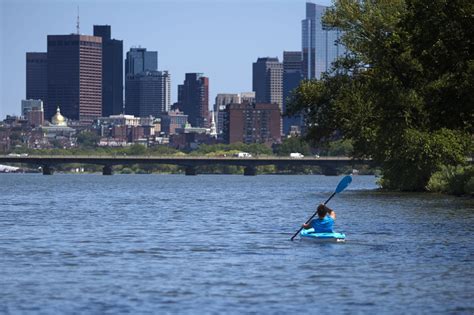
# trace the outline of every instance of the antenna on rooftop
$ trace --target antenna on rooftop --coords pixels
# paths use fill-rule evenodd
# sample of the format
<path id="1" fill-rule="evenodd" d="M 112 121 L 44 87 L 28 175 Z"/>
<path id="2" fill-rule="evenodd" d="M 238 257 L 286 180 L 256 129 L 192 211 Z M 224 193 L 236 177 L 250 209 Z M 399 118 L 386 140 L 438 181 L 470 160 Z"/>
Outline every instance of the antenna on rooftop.
<path id="1" fill-rule="evenodd" d="M 76 29 L 77 35 L 80 35 L 80 26 L 79 11 L 79 6 L 77 6 L 77 16 Z"/>

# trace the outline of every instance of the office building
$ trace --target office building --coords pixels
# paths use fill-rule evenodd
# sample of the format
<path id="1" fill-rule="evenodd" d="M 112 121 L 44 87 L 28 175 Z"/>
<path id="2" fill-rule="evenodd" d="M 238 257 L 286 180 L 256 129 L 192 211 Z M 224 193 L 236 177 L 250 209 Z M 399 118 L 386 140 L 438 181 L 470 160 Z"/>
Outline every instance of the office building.
<path id="1" fill-rule="evenodd" d="M 257 62 L 253 63 L 253 89 L 255 93 L 255 103 L 272 103 L 277 104 L 282 111 L 283 95 L 283 64 L 279 62 L 278 58 L 264 57 L 266 58 L 258 58 Z"/>
<path id="2" fill-rule="evenodd" d="M 118 115 L 112 115 L 105 117 L 101 117 L 96 120 L 96 125 L 99 126 L 113 126 L 117 125 L 130 126 L 139 126 L 140 124 L 140 118 L 132 115 L 128 115 L 120 114 Z"/>
<path id="3" fill-rule="evenodd" d="M 127 115 L 133 115 L 139 117 L 151 116 L 158 117 L 164 112 L 169 111 L 171 102 L 170 89 L 170 74 L 166 71 L 147 71 L 136 74 L 131 74 L 127 75 L 126 88 L 126 106 L 125 110 Z"/>
<path id="4" fill-rule="evenodd" d="M 164 113 L 161 117 L 161 131 L 165 133 L 167 135 L 171 135 L 176 134 L 176 130 L 185 128 L 185 127 L 188 123 L 188 115 L 184 114 L 185 113 L 178 111 L 180 110 L 173 110 L 166 113 Z"/>
<path id="5" fill-rule="evenodd" d="M 47 101 L 45 105 L 45 119 L 51 119 L 56 112 L 57 107 L 60 106 L 62 111 L 67 118 L 74 120 L 78 120 L 87 123 L 91 122 L 96 118 L 102 116 L 102 41 L 101 37 L 73 34 L 69 35 L 48 35 L 47 40 L 47 74 L 48 90 Z"/>
<path id="6" fill-rule="evenodd" d="M 224 121 L 226 110 L 226 106 L 230 104 L 236 103 L 240 103 L 240 94 L 221 93 L 216 95 L 214 107 L 214 112 L 213 112 L 216 131 L 217 135 L 222 134 L 223 130 Z"/>
<path id="7" fill-rule="evenodd" d="M 275 103 L 242 103 L 240 104 L 231 104 L 227 106 L 227 111 L 226 120 L 224 126 L 224 139 L 228 144 L 240 142 L 248 144 L 253 143 L 261 143 L 271 147 L 273 144 L 281 142 L 280 124 L 281 116 L 279 105 Z"/>
<path id="8" fill-rule="evenodd" d="M 29 126 L 34 127 L 38 127 L 43 125 L 44 121 L 44 117 L 43 100 L 34 100 L 31 99 L 27 100 L 21 100 L 21 116 L 27 119 Z"/>
<path id="9" fill-rule="evenodd" d="M 241 93 L 240 94 L 240 103 L 246 103 L 244 102 L 250 103 L 254 103 L 255 101 L 255 92 L 243 92 Z"/>
<path id="10" fill-rule="evenodd" d="M 102 115 L 104 116 L 117 115 L 123 113 L 123 41 L 121 40 L 111 39 L 111 27 L 108 25 L 94 25 L 94 36 L 101 37 L 102 39 Z"/>
<path id="11" fill-rule="evenodd" d="M 163 112 L 169 110 L 170 102 L 170 78 L 168 72 L 162 72 L 158 71 L 158 52 L 154 51 L 147 51 L 146 48 L 132 48 L 127 53 L 125 64 L 125 113 L 131 115 L 142 117 L 151 115 L 157 117 Z"/>
<path id="12" fill-rule="evenodd" d="M 125 68 L 125 74 L 126 76 L 130 74 L 133 75 L 148 71 L 158 71 L 158 51 L 147 51 L 146 48 L 132 48 L 126 53 Z"/>
<path id="13" fill-rule="evenodd" d="M 30 99 L 41 100 L 46 103 L 47 95 L 47 53 L 43 52 L 26 52 L 26 99 Z"/>
<path id="14" fill-rule="evenodd" d="M 342 34 L 340 30 L 326 26 L 322 20 L 327 7 L 308 2 L 306 5 L 306 18 L 302 22 L 302 42 L 303 64 L 303 74 L 305 79 L 320 79 L 323 72 L 327 72 L 331 68 L 331 64 L 339 57 L 345 54 L 346 50 L 344 46 L 339 41 Z"/>
<path id="15" fill-rule="evenodd" d="M 209 79 L 201 73 L 186 73 L 184 83 L 178 86 L 178 108 L 188 116 L 189 123 L 194 127 L 200 127 L 209 128 L 210 124 L 209 113 Z"/>
<path id="16" fill-rule="evenodd" d="M 99 144 L 101 146 L 118 146 L 128 142 L 134 142 L 141 139 L 155 135 L 157 125 L 154 120 L 149 117 L 144 118 L 136 117 L 132 115 L 127 115 L 121 114 L 119 115 L 113 115 L 106 117 L 101 117 L 96 120 L 95 127 L 100 130 L 101 137 L 104 137 Z M 159 131 L 159 123 L 158 125 L 158 133 Z"/>
<path id="17" fill-rule="evenodd" d="M 34 128 L 43 126 L 44 122 L 44 113 L 43 108 L 36 108 L 36 107 L 31 110 L 27 112 L 26 118 L 28 122 L 29 126 L 33 127 Z"/>
<path id="18" fill-rule="evenodd" d="M 25 118 L 27 117 L 27 113 L 32 110 L 35 109 L 43 111 L 43 101 L 41 100 L 30 99 L 26 100 L 22 100 L 21 103 L 21 116 Z"/>
<path id="19" fill-rule="evenodd" d="M 224 93 L 220 93 L 216 95 L 214 107 L 214 111 L 218 111 L 223 105 L 225 107 L 226 105 L 234 103 L 240 103 L 240 95 L 238 94 Z"/>
<path id="20" fill-rule="evenodd" d="M 283 115 L 283 134 L 288 135 L 293 125 L 293 129 L 301 129 L 302 123 L 302 116 L 300 115 L 293 116 L 291 117 L 285 116 L 287 108 L 288 99 L 290 98 L 292 91 L 298 87 L 303 78 L 302 61 L 302 53 L 299 51 L 283 51 Z"/>
<path id="21" fill-rule="evenodd" d="M 220 93 L 216 95 L 215 102 L 213 108 L 215 112 L 219 111 L 220 110 L 225 109 L 226 105 L 232 104 L 235 103 L 241 103 L 240 96 L 239 94 L 224 93 Z"/>
<path id="22" fill-rule="evenodd" d="M 160 71 L 158 77 L 159 75 L 160 87 L 159 85 L 160 90 L 159 97 L 160 107 L 162 112 L 166 112 L 170 111 L 171 107 L 171 77 L 168 71 Z"/>

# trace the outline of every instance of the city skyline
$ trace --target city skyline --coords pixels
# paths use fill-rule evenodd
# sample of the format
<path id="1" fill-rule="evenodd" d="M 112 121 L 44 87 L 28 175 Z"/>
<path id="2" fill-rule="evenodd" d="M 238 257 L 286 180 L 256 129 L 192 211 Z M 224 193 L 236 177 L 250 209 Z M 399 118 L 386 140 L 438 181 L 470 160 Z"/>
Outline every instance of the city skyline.
<path id="1" fill-rule="evenodd" d="M 138 9 L 131 13 L 127 10 L 136 2 L 120 2 L 110 11 L 110 1 L 91 2 L 21 1 L 15 2 L 7 0 L 2 2 L 0 9 L 2 46 L 0 50 L 2 73 L 0 80 L 0 116 L 4 117 L 8 114 L 19 115 L 21 99 L 25 99 L 25 52 L 46 51 L 46 36 L 52 34 L 69 34 L 75 32 L 77 9 L 78 4 L 80 8 L 80 34 L 93 35 L 93 25 L 112 25 L 113 37 L 124 41 L 124 53 L 132 47 L 144 47 L 158 52 L 160 61 L 160 70 L 168 70 L 172 75 L 171 89 L 173 102 L 177 101 L 177 85 L 184 80 L 185 73 L 202 72 L 211 79 L 209 99 L 212 101 L 218 93 L 238 93 L 252 90 L 252 64 L 258 57 L 277 56 L 282 60 L 283 50 L 301 50 L 301 21 L 304 17 L 306 1 L 269 1 L 243 2 L 231 1 L 225 4 L 214 1 L 183 1 L 176 3 L 165 1 L 154 2 L 142 1 L 146 10 Z M 32 4 L 38 4 L 25 21 L 22 17 L 22 12 L 31 11 Z M 330 1 L 312 1 L 324 5 L 330 5 Z M 241 16 L 245 16 L 245 23 L 239 22 Z M 195 38 L 197 33 L 201 34 L 201 38 Z M 284 23 L 274 23 L 281 20 L 282 16 Z M 136 17 L 136 23 L 129 22 Z"/>

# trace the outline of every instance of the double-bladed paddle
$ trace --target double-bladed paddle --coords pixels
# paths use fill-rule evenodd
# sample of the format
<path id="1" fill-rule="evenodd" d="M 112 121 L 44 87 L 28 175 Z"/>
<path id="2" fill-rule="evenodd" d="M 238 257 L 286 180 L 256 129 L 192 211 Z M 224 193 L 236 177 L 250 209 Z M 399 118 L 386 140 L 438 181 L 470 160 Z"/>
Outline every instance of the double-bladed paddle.
<path id="1" fill-rule="evenodd" d="M 347 188 L 348 186 L 352 181 L 352 176 L 348 175 L 341 179 L 341 180 L 336 188 L 335 192 L 324 202 L 324 205 L 326 205 L 336 194 L 341 192 Z M 293 241 L 293 240 L 303 228 L 304 227 L 300 227 L 298 231 L 291 237 L 291 241 Z M 304 223 L 307 224 L 313 219 L 313 218 L 317 213 L 317 211 Z"/>

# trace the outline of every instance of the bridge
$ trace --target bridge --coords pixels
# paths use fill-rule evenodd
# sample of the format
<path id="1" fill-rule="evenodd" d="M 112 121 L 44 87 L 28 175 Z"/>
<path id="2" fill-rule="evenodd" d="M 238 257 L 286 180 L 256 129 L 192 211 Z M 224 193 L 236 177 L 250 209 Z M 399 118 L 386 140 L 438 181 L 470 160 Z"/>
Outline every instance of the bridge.
<path id="1" fill-rule="evenodd" d="M 185 168 L 185 175 L 197 175 L 197 167 L 211 165 L 227 165 L 240 166 L 244 167 L 244 175 L 257 175 L 257 166 L 274 165 L 278 167 L 305 166 L 319 166 L 323 168 L 324 172 L 329 175 L 335 174 L 336 168 L 344 166 L 349 166 L 353 167 L 357 164 L 372 164 L 371 160 L 354 159 L 346 157 L 308 157 L 298 158 L 267 156 L 248 157 L 246 158 L 233 157 L 183 156 L 91 156 L 86 155 L 64 156 L 57 155 L 41 156 L 37 155 L 23 156 L 10 156 L 0 156 L 0 164 L 11 163 L 22 163 L 32 165 L 40 166 L 44 175 L 52 175 L 54 172 L 54 166 L 60 164 L 94 164 L 103 166 L 103 175 L 113 175 L 113 165 L 153 164 L 157 165 L 162 164 L 177 165 Z"/>

